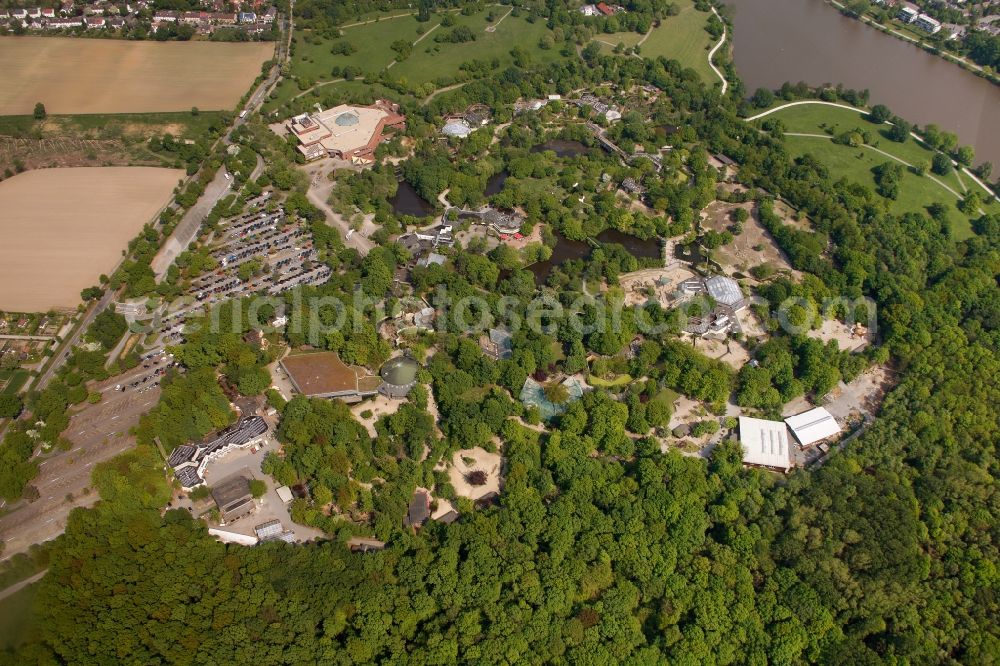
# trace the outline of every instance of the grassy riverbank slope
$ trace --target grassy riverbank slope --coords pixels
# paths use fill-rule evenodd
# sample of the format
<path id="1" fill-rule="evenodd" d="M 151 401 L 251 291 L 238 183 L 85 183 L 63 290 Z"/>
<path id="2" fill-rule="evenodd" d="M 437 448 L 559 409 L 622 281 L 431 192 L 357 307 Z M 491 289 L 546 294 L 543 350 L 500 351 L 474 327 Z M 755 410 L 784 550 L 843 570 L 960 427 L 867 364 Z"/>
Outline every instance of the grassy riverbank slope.
<path id="1" fill-rule="evenodd" d="M 929 166 L 936 152 L 911 136 L 901 143 L 888 139 L 889 124 L 879 125 L 868 120 L 863 110 L 855 110 L 820 104 L 801 104 L 776 111 L 755 122 L 761 124 L 768 120 L 778 120 L 783 124 L 788 148 L 796 156 L 811 154 L 830 170 L 834 178 L 844 177 L 875 189 L 873 168 L 888 161 L 909 165 Z M 985 200 L 987 194 L 966 175 L 954 169 L 946 175 L 938 175 L 928 168 L 921 177 L 908 168 L 901 179 L 898 198 L 889 201 L 890 211 L 898 214 L 906 212 L 924 212 L 930 204 L 937 202 L 947 206 L 949 221 L 956 239 L 966 238 L 972 233 L 970 218 L 957 209 L 957 204 L 969 189 L 981 192 Z M 871 144 L 855 147 L 835 143 L 832 137 L 856 129 L 871 134 Z M 983 205 L 991 211 L 1000 211 L 996 202 Z"/>

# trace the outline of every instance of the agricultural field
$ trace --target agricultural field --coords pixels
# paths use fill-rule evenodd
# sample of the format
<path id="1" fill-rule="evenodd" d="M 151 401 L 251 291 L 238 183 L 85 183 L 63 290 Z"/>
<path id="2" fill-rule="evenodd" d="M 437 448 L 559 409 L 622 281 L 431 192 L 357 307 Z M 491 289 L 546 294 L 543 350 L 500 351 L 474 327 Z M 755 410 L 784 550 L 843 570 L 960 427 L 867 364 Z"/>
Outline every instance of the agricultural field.
<path id="1" fill-rule="evenodd" d="M 220 112 L 200 112 L 195 116 L 189 110 L 184 112 L 137 114 L 51 115 L 39 122 L 31 116 L 0 116 L 0 173 L 12 173 L 39 168 L 95 166 L 151 166 L 174 167 L 175 155 L 150 150 L 148 143 L 149 137 L 169 134 L 180 142 L 212 139 L 226 127 L 225 114 Z"/>
<path id="2" fill-rule="evenodd" d="M 26 172 L 0 182 L 0 236 L 6 240 L 0 246 L 0 309 L 27 312 L 44 311 L 53 308 L 73 308 L 80 301 L 80 290 L 97 283 L 100 273 L 112 273 L 128 243 L 165 205 L 184 172 L 171 169 L 136 167 L 44 169 Z"/>
<path id="3" fill-rule="evenodd" d="M 378 21 L 341 26 L 343 37 L 331 40 L 314 35 L 309 31 L 296 31 L 291 75 L 299 82 L 288 79 L 281 84 L 264 107 L 264 113 L 270 113 L 314 86 L 321 91 L 335 85 L 340 76 L 333 76 L 334 68 L 355 70 L 357 77 L 389 69 L 393 80 L 403 81 L 422 97 L 436 89 L 447 86 L 460 78 L 460 66 L 468 61 L 498 58 L 502 67 L 514 63 L 510 51 L 516 46 L 526 53 L 533 63 L 548 62 L 562 58 L 557 48 L 542 49 L 539 45 L 541 39 L 550 32 L 543 21 L 529 22 L 522 16 L 507 15 L 507 7 L 493 7 L 468 16 L 453 12 L 433 14 L 429 22 L 418 22 L 414 15 L 391 14 Z M 475 35 L 475 40 L 461 43 L 436 42 L 435 38 L 465 26 Z M 403 60 L 396 62 L 398 55 L 390 46 L 396 41 L 408 41 L 413 51 Z M 335 46 L 343 42 L 350 44 L 352 53 L 331 53 Z M 453 17 L 455 24 L 449 28 L 440 24 L 445 16 Z"/>
<path id="4" fill-rule="evenodd" d="M 708 65 L 708 53 L 715 41 L 705 29 L 711 13 L 696 10 L 691 0 L 682 0 L 676 3 L 680 9 L 677 15 L 663 18 L 660 27 L 654 27 L 647 36 L 631 32 L 608 34 L 598 34 L 595 38 L 609 54 L 619 43 L 629 48 L 640 44 L 640 55 L 645 58 L 655 59 L 659 57 L 676 60 L 685 68 L 690 68 L 697 72 L 703 80 L 710 85 L 719 79 Z"/>
<path id="5" fill-rule="evenodd" d="M 232 109 L 261 71 L 261 64 L 273 56 L 274 43 L 156 42 L 24 36 L 0 38 L 0 62 L 5 63 L 0 73 L 0 115 L 31 114 L 37 102 L 42 102 L 51 114 L 92 114 L 160 112 L 189 110 L 193 107 L 209 110 Z"/>

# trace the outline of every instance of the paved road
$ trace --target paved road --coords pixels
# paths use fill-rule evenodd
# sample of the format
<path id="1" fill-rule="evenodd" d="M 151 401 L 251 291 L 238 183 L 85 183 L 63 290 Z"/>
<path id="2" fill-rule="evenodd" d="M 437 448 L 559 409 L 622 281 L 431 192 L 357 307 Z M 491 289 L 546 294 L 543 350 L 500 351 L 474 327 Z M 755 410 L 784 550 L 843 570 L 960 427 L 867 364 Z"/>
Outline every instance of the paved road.
<path id="1" fill-rule="evenodd" d="M 56 451 L 41 461 L 39 474 L 32 483 L 38 490 L 40 498 L 30 503 L 22 501 L 9 513 L 0 518 L 0 536 L 5 542 L 4 559 L 27 550 L 30 545 L 56 538 L 64 529 L 68 515 L 74 507 L 92 505 L 98 498 L 97 492 L 90 489 L 93 466 L 109 459 L 134 445 L 134 438 L 127 433 L 158 400 L 161 389 L 157 387 L 141 393 L 131 390 L 123 393 L 113 390 L 114 384 L 122 378 L 108 380 L 112 390 L 104 394 L 104 400 L 96 405 L 88 405 L 73 417 L 64 435 L 75 445 L 70 452 Z"/>
<path id="2" fill-rule="evenodd" d="M 54 336 L 46 335 L 0 335 L 0 340 L 21 340 L 44 341 L 49 341 L 54 339 Z"/>
<path id="3" fill-rule="evenodd" d="M 81 337 L 99 313 L 109 306 L 120 294 L 122 290 L 116 291 L 106 290 L 103 296 L 94 304 L 90 308 L 74 331 L 60 346 L 45 371 L 39 377 L 31 389 L 39 391 L 44 389 L 58 370 L 69 356 L 74 346 L 78 344 Z"/>
<path id="4" fill-rule="evenodd" d="M 180 253 L 185 251 L 196 238 L 204 220 L 218 201 L 230 192 L 233 181 L 226 178 L 226 167 L 223 165 L 206 188 L 202 196 L 187 212 L 152 261 L 151 266 L 157 282 L 162 281 L 171 265 Z M 287 56 L 287 41 L 279 45 L 276 57 L 277 64 L 265 80 L 259 84 L 249 98 L 243 109 L 243 113 L 234 120 L 232 126 L 221 139 L 223 146 L 231 145 L 233 132 L 245 123 L 253 112 L 261 105 L 280 78 L 281 63 Z M 251 177 L 256 178 L 262 170 L 263 162 L 258 155 L 257 167 Z M 289 29 L 286 34 L 291 34 L 291 19 L 289 19 Z"/>
<path id="5" fill-rule="evenodd" d="M 179 255 L 187 249 L 197 236 L 202 223 L 218 201 L 230 192 L 232 180 L 225 177 L 227 172 L 224 164 L 217 172 L 214 178 L 206 187 L 203 194 L 193 206 L 187 211 L 152 261 L 151 266 L 158 282 L 164 278 L 170 266 Z"/>

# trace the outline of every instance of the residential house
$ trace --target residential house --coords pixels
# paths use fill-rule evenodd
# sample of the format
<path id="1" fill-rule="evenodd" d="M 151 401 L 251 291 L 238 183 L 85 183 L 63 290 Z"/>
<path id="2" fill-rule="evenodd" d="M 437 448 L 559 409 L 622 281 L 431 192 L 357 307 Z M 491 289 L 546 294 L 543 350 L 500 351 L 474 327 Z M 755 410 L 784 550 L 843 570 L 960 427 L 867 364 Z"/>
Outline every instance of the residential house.
<path id="1" fill-rule="evenodd" d="M 86 27 L 89 29 L 103 29 L 106 25 L 106 19 L 102 16 L 91 16 L 84 19 Z"/>
<path id="2" fill-rule="evenodd" d="M 931 34 L 935 34 L 940 31 L 942 26 L 940 22 L 933 18 L 925 14 L 919 14 L 913 22 L 915 26 Z"/>

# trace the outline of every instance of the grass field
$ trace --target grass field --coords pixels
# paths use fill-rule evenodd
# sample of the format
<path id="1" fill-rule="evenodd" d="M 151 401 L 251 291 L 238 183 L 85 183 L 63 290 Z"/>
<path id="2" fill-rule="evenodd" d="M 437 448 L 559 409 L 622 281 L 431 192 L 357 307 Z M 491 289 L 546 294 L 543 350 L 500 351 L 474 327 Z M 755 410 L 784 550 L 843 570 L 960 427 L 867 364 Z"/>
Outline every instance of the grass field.
<path id="1" fill-rule="evenodd" d="M 36 102 L 44 103 L 49 113 L 66 114 L 137 113 L 190 110 L 193 106 L 208 110 L 232 109 L 260 73 L 262 63 L 273 56 L 274 45 L 270 43 L 160 42 L 39 37 L 0 37 L 0 62 L 5 63 L 0 73 L 0 115 L 31 114 Z"/>
<path id="2" fill-rule="evenodd" d="M 29 377 L 28 371 L 19 368 L 17 369 L 10 369 L 0 370 L 0 393 L 11 394 L 16 394 L 22 387 Z"/>
<path id="3" fill-rule="evenodd" d="M 39 585 L 35 583 L 24 588 L 4 599 L 0 605 L 0 649 L 6 649 L 16 647 L 26 640 L 31 618 L 30 609 Z"/>
<path id="4" fill-rule="evenodd" d="M 834 179 L 844 177 L 875 189 L 874 177 L 871 170 L 875 167 L 890 160 L 884 156 L 866 148 L 853 148 L 837 144 L 828 139 L 820 138 L 787 136 L 785 140 L 790 152 L 797 155 L 810 153 L 829 169 Z M 953 233 L 956 238 L 963 239 L 972 235 L 971 224 L 968 218 L 955 207 L 956 197 L 935 183 L 927 176 L 919 176 L 907 171 L 900 182 L 898 199 L 891 201 L 890 210 L 898 214 L 906 212 L 926 212 L 926 207 L 933 203 L 940 203 L 946 206 Z"/>
<path id="5" fill-rule="evenodd" d="M 897 143 L 887 138 L 884 134 L 888 126 L 875 125 L 866 119 L 863 112 L 820 104 L 803 104 L 776 111 L 757 122 L 772 118 L 781 120 L 786 132 L 830 136 L 856 128 L 867 130 L 877 136 L 874 147 L 910 164 L 929 164 L 935 152 L 911 136 L 905 143 Z M 924 176 L 918 176 L 907 170 L 901 182 L 899 198 L 890 205 L 893 212 L 922 211 L 931 203 L 938 202 L 947 205 L 954 235 L 960 239 L 972 235 L 970 220 L 954 206 L 959 199 L 948 188 L 962 195 L 968 189 L 983 190 L 955 169 L 945 177 L 928 171 Z M 786 144 L 793 153 L 799 155 L 810 152 L 824 163 L 835 177 L 847 177 L 875 189 L 872 167 L 892 160 L 869 147 L 850 148 L 822 138 L 786 136 Z M 1000 212 L 1000 205 L 994 201 L 983 205 L 988 212 Z"/>
<path id="6" fill-rule="evenodd" d="M 680 0 L 677 4 L 681 11 L 675 16 L 665 17 L 659 27 L 653 29 L 640 48 L 640 56 L 654 59 L 660 57 L 677 60 L 683 67 L 695 70 L 705 82 L 712 84 L 718 79 L 709 66 L 708 61 L 708 52 L 713 43 L 713 39 L 705 29 L 711 13 L 696 10 L 690 0 Z M 622 43 L 627 47 L 636 46 L 644 37 L 633 32 L 610 34 L 600 34 L 595 37 L 607 52 L 611 52 L 616 44 Z"/>
<path id="7" fill-rule="evenodd" d="M 0 246 L 0 310 L 35 312 L 61 307 L 76 307 L 83 288 L 96 284 L 101 273 L 111 274 L 128 243 L 167 201 L 184 172 L 180 170 L 134 167 L 35 169 L 0 182 L 0 236 L 5 240 Z"/>
<path id="8" fill-rule="evenodd" d="M 905 143 L 899 143 L 889 140 L 884 133 L 889 129 L 888 125 L 877 125 L 867 120 L 862 112 L 824 105 L 807 104 L 790 107 L 766 116 L 761 122 L 767 119 L 779 119 L 784 125 L 787 132 L 821 134 L 836 134 L 856 128 L 860 128 L 878 135 L 877 147 L 898 157 L 911 164 L 930 163 L 934 152 L 910 136 Z M 963 192 L 963 187 L 956 172 L 952 173 L 945 177 L 938 176 L 943 182 L 956 191 Z"/>
<path id="9" fill-rule="evenodd" d="M 387 69 L 395 81 L 403 81 L 413 89 L 423 87 L 421 97 L 433 90 L 454 82 L 464 62 L 498 59 L 502 68 L 512 64 L 514 59 L 509 52 L 516 46 L 528 54 L 532 63 L 544 63 L 562 58 L 557 48 L 543 49 L 538 46 L 542 37 L 550 32 L 543 21 L 529 22 L 522 16 L 507 15 L 508 7 L 493 7 L 466 17 L 453 11 L 449 13 L 455 20 L 454 27 L 443 27 L 441 23 L 444 13 L 433 14 L 429 22 L 419 23 L 414 16 L 391 12 L 377 22 L 342 26 L 344 37 L 334 40 L 323 39 L 306 31 L 296 31 L 294 55 L 291 68 L 293 76 L 311 86 L 321 83 L 319 90 L 325 90 L 324 82 L 334 80 L 333 69 L 351 67 L 366 73 L 377 73 Z M 285 80 L 264 107 L 264 113 L 269 113 L 303 93 L 301 87 L 296 81 Z M 467 26 L 477 38 L 473 41 L 461 43 L 436 42 L 435 38 L 461 26 Z M 396 63 L 397 54 L 390 46 L 399 39 L 414 45 L 408 58 Z M 341 41 L 349 42 L 356 50 L 348 55 L 331 53 L 332 46 Z M 491 25 L 495 26 L 495 31 L 485 31 Z M 494 21 L 486 20 L 492 12 Z"/>

